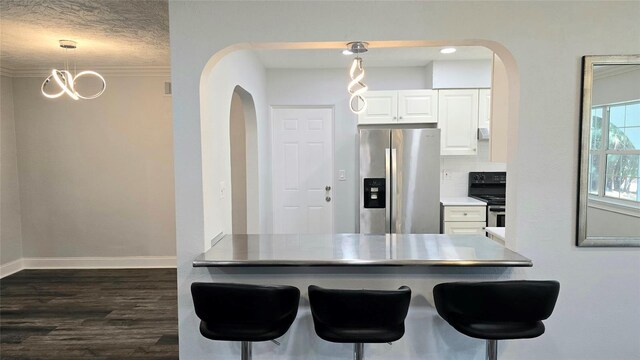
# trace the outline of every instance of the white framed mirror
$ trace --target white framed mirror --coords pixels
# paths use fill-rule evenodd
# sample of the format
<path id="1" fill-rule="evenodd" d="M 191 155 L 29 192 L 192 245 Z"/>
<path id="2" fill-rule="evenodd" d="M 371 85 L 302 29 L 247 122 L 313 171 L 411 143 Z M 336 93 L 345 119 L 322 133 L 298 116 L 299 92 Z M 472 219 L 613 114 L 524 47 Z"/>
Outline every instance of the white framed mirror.
<path id="1" fill-rule="evenodd" d="M 613 56 L 583 56 L 583 67 L 582 103 L 580 125 L 581 131 L 579 165 L 577 245 L 606 247 L 623 246 L 640 246 L 640 55 L 617 55 Z"/>

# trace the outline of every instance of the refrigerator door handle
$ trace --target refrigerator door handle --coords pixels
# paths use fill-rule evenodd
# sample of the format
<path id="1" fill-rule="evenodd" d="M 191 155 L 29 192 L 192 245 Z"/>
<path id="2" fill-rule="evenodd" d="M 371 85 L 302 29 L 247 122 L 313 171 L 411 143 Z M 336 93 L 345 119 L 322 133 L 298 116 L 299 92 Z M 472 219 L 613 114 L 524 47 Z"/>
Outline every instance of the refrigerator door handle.
<path id="1" fill-rule="evenodd" d="M 385 186 L 386 190 L 385 199 L 385 233 L 390 233 L 391 219 L 391 161 L 390 148 L 385 148 Z"/>
<path id="2" fill-rule="evenodd" d="M 397 189 L 397 171 L 398 173 L 397 164 L 397 149 L 393 148 L 391 151 L 391 187 L 390 192 L 393 199 L 394 203 L 390 204 L 391 206 L 391 225 L 390 227 L 391 233 L 398 233 L 397 225 L 399 224 L 398 219 L 398 212 L 397 205 L 400 200 L 399 195 Z"/>

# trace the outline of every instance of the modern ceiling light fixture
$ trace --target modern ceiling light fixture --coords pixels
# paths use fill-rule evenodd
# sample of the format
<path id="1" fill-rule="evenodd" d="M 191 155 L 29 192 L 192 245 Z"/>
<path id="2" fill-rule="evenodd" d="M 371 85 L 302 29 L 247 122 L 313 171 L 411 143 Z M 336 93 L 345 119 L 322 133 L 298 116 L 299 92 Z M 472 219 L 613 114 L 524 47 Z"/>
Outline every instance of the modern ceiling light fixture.
<path id="1" fill-rule="evenodd" d="M 77 42 L 70 40 L 59 40 L 59 46 L 65 50 L 65 59 L 64 70 L 52 69 L 51 74 L 46 78 L 42 84 L 41 89 L 43 95 L 48 98 L 58 98 L 66 93 L 70 97 L 75 100 L 84 99 L 94 99 L 100 96 L 106 89 L 106 80 L 97 72 L 88 70 L 77 73 L 75 60 L 74 58 L 73 70 L 73 74 L 71 73 L 67 54 L 68 50 L 73 50 L 75 56 L 75 50 L 77 47 Z M 101 90 L 92 95 L 85 96 L 80 94 L 76 89 L 78 79 L 84 76 L 93 76 L 98 78 L 102 83 Z M 51 86 L 54 82 L 59 87 L 60 91 L 56 93 L 46 92 L 47 85 Z"/>
<path id="2" fill-rule="evenodd" d="M 347 88 L 350 95 L 350 108 L 353 113 L 358 114 L 362 113 L 367 108 L 367 103 L 362 95 L 368 90 L 368 86 L 361 81 L 364 77 L 365 73 L 362 63 L 362 58 L 358 55 L 367 51 L 368 42 L 357 42 L 351 42 L 347 44 L 347 48 L 342 54 L 356 54 L 351 66 L 349 73 L 351 80 Z"/>
<path id="3" fill-rule="evenodd" d="M 441 53 L 444 54 L 451 54 L 456 52 L 457 50 L 457 49 L 452 47 L 448 47 L 440 50 Z"/>

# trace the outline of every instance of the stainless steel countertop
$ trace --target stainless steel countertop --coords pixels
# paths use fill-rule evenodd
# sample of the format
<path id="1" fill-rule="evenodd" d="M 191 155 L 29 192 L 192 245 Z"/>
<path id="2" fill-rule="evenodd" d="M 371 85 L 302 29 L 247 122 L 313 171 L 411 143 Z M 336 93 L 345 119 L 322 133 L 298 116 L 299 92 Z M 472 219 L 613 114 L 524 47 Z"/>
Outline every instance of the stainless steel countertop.
<path id="1" fill-rule="evenodd" d="M 235 234 L 219 236 L 211 248 L 193 261 L 193 267 L 313 266 L 406 266 L 501 267 L 533 267 L 532 261 L 486 237 L 478 235 L 403 234 L 372 235 L 350 234 L 304 235 L 256 235 Z"/>

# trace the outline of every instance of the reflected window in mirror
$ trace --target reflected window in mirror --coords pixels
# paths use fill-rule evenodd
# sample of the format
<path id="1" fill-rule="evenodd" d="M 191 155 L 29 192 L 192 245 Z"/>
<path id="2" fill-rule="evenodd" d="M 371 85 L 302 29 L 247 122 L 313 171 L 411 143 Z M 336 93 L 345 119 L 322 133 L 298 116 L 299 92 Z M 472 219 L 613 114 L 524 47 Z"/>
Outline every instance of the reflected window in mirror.
<path id="1" fill-rule="evenodd" d="M 628 56 L 586 56 L 583 60 L 583 87 L 581 129 L 580 174 L 578 221 L 578 246 L 640 246 L 640 65 L 640 55 Z"/>
<path id="2" fill-rule="evenodd" d="M 623 206 L 639 207 L 640 203 L 640 194 L 638 190 L 638 181 L 640 177 L 640 99 L 631 102 L 593 106 L 591 112 L 591 135 L 590 148 L 589 189 L 590 199 L 597 200 L 611 200 Z"/>

